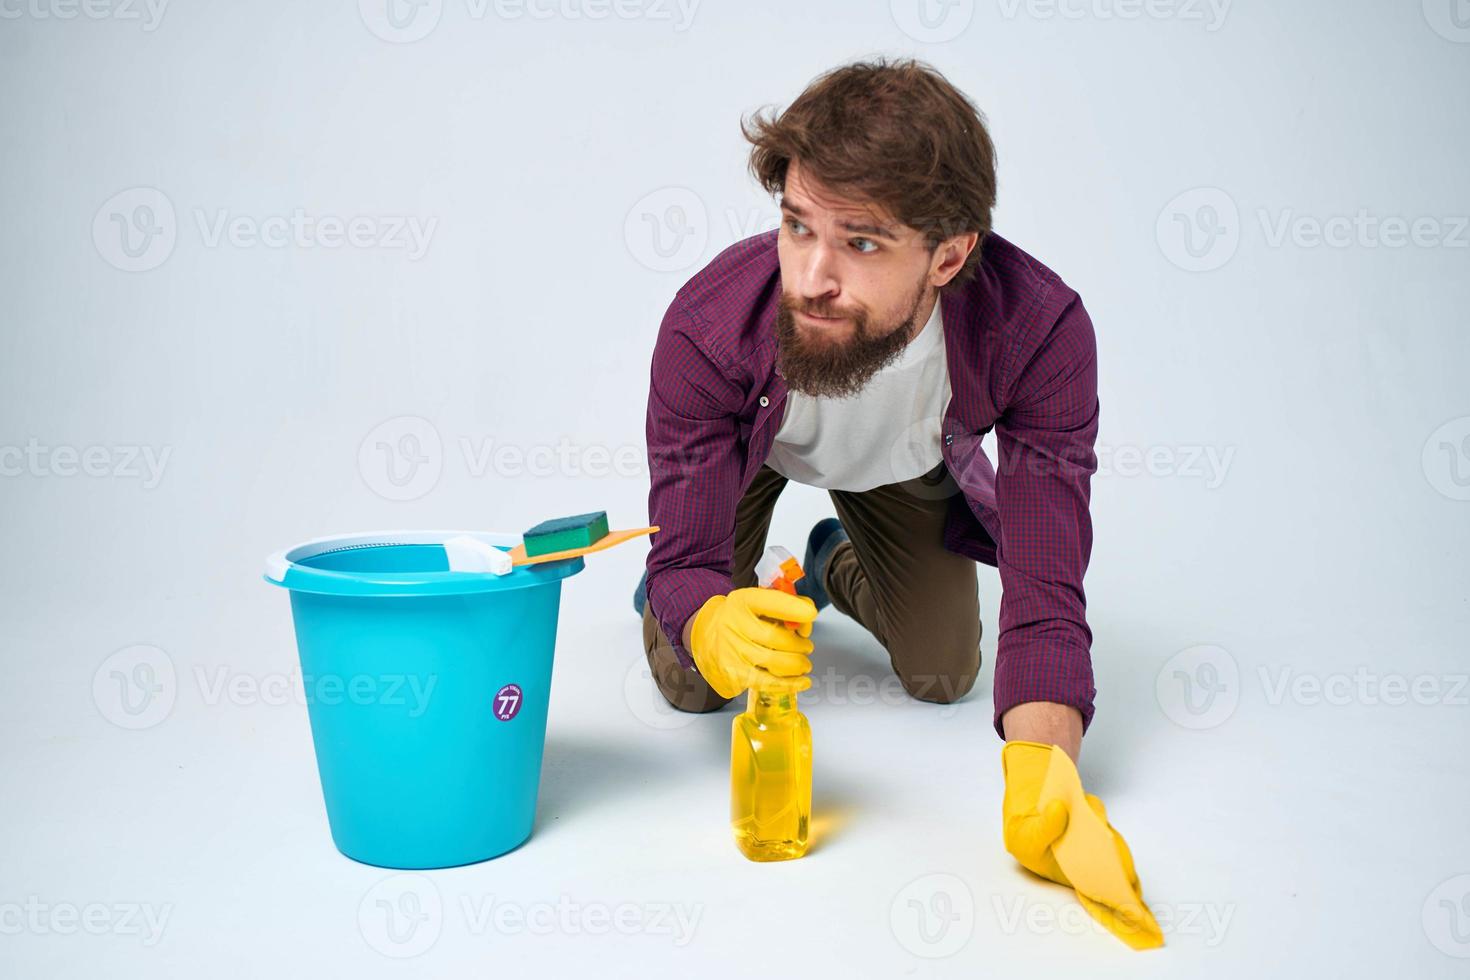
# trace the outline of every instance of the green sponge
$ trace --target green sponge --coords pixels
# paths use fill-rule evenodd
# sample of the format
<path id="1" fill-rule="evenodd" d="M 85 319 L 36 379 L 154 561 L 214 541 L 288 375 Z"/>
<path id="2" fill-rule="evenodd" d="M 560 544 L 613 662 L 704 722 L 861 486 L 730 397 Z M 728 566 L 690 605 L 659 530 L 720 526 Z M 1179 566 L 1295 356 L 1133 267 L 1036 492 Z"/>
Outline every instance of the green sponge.
<path id="1" fill-rule="evenodd" d="M 592 513 L 548 520 L 525 532 L 524 541 L 527 556 L 532 557 L 592 545 L 609 534 L 609 526 L 606 511 Z"/>

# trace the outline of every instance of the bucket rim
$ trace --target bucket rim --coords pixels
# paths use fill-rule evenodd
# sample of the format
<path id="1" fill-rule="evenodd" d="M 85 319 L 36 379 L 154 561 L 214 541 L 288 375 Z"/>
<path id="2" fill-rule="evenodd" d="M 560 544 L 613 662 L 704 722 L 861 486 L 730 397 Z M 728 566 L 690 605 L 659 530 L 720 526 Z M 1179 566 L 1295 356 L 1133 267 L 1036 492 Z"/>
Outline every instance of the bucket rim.
<path id="1" fill-rule="evenodd" d="M 359 596 L 425 596 L 467 594 L 520 589 L 558 581 L 580 572 L 585 565 L 581 557 L 520 566 L 504 576 L 482 571 L 344 572 L 311 567 L 300 563 L 326 553 L 351 549 L 410 544 L 441 545 L 454 537 L 470 537 L 506 551 L 522 542 L 519 533 L 452 530 L 386 530 L 329 535 L 311 539 L 276 552 L 266 559 L 264 577 L 268 583 L 296 592 L 326 595 Z"/>

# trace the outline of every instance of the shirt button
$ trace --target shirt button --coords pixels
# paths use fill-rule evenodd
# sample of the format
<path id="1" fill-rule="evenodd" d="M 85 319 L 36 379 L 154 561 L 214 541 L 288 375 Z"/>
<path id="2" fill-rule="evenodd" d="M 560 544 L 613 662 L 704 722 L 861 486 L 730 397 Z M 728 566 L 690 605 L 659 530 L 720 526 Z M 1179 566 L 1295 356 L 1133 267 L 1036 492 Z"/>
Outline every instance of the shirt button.
<path id="1" fill-rule="evenodd" d="M 944 436 L 944 444 L 948 446 L 953 444 L 954 438 L 952 434 L 949 434 Z"/>
<path id="2" fill-rule="evenodd" d="M 765 396 L 761 396 L 759 399 L 759 403 L 761 407 L 767 407 L 769 404 L 769 399 Z"/>

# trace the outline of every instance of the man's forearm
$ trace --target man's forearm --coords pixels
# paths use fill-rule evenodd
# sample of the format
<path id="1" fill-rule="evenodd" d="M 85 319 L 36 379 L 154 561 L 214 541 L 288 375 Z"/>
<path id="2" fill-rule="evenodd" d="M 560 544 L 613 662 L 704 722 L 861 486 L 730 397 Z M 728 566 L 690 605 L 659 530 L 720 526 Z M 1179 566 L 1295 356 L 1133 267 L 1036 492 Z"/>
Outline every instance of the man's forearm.
<path id="1" fill-rule="evenodd" d="M 1052 702 L 1025 702 L 1014 706 L 1003 715 L 1002 724 L 1007 741 L 1018 740 L 1058 745 L 1076 762 L 1079 755 L 1082 736 L 1082 717 L 1078 709 L 1069 705 Z"/>

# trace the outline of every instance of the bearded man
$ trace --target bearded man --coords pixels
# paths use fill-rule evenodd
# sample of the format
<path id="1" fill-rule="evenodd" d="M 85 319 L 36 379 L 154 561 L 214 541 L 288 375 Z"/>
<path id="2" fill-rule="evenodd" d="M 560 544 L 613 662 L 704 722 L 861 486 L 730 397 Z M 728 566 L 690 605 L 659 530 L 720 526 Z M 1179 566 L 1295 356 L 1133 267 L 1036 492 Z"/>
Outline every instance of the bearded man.
<path id="1" fill-rule="evenodd" d="M 1093 326 L 1077 294 L 1046 266 L 990 229 L 996 188 L 994 149 L 982 115 L 944 76 L 922 62 L 880 60 L 843 66 L 816 79 L 784 113 L 743 122 L 753 176 L 779 201 L 781 227 L 730 245 L 679 290 L 662 321 L 653 353 L 646 430 L 651 472 L 649 520 L 659 525 L 635 599 L 653 679 L 670 705 L 687 712 L 715 711 L 751 685 L 800 691 L 810 686 L 811 623 L 828 604 L 865 627 L 885 649 L 907 693 L 926 702 L 951 703 L 970 692 L 981 666 L 977 562 L 997 567 L 1002 586 L 993 688 L 995 729 L 1006 742 L 1003 840 L 1026 868 L 1067 884 L 1050 848 L 1068 826 L 1069 809 L 1057 800 L 1037 805 L 1053 750 L 1077 758 L 1095 698 L 1083 583 L 1091 546 L 1089 497 L 1099 413 Z M 789 480 L 828 490 L 837 516 L 817 523 L 808 540 L 798 596 L 752 587 L 774 505 Z M 1126 846 L 1115 833 L 1119 859 L 1136 886 Z M 993 432 L 998 464 L 986 457 L 981 438 Z"/>

